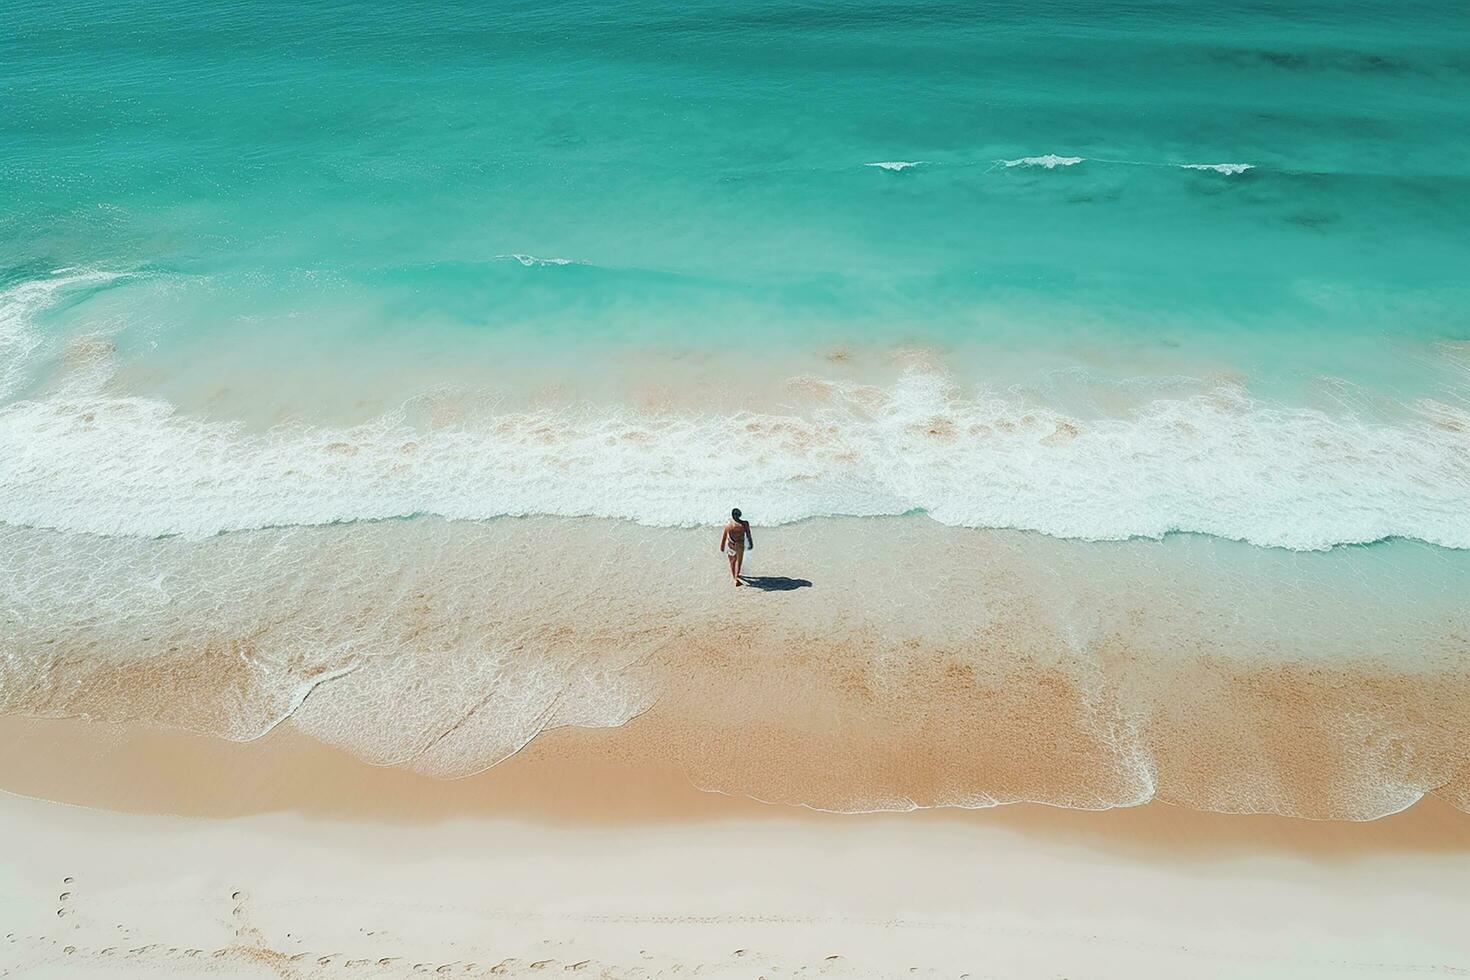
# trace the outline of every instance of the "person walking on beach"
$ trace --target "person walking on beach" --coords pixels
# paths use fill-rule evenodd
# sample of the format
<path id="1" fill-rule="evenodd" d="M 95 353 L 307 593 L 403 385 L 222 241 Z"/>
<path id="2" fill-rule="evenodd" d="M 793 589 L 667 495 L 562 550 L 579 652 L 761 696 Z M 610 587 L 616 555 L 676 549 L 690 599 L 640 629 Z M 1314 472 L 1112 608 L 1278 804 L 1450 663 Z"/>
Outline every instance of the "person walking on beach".
<path id="1" fill-rule="evenodd" d="M 749 522 L 743 519 L 739 507 L 731 510 L 731 520 L 723 527 L 719 546 L 720 552 L 727 556 L 734 585 L 738 587 L 742 585 L 741 570 L 744 554 L 747 548 L 753 549 L 753 538 L 751 534 Z"/>

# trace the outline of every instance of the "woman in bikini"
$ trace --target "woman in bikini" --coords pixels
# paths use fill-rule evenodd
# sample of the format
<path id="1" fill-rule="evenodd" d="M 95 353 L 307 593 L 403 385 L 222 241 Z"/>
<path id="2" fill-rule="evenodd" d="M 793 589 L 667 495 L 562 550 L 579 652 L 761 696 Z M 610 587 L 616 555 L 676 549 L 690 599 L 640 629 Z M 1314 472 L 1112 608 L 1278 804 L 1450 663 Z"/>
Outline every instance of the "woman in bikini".
<path id="1" fill-rule="evenodd" d="M 742 520 L 740 508 L 734 508 L 731 513 L 731 520 L 723 527 L 720 542 L 720 551 L 727 556 L 731 573 L 735 586 L 741 586 L 741 568 L 744 554 L 747 548 L 753 549 L 753 539 L 748 521 Z"/>

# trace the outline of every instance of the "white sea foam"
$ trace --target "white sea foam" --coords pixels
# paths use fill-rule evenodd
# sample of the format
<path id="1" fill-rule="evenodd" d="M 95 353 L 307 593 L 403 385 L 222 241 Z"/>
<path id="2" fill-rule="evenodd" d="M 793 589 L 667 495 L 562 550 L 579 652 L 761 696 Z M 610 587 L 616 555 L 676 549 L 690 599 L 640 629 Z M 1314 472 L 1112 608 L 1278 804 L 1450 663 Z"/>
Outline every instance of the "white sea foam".
<path id="1" fill-rule="evenodd" d="M 922 165 L 927 161 L 884 161 L 882 162 L 874 162 L 865 164 L 864 166 L 878 168 L 893 172 L 899 172 Z"/>
<path id="2" fill-rule="evenodd" d="M 1235 387 L 1189 396 L 1161 392 L 1125 416 L 1085 421 L 990 392 L 963 393 L 938 369 L 914 370 L 887 388 L 802 379 L 807 405 L 780 413 L 649 412 L 632 407 L 488 412 L 466 420 L 445 409 L 455 394 L 436 391 L 351 429 L 289 424 L 261 432 L 185 414 L 163 399 L 107 394 L 111 346 L 103 336 L 72 339 L 46 397 L 0 405 L 0 523 L 128 536 L 209 535 L 237 529 L 322 524 L 434 514 L 457 520 L 533 514 L 626 518 L 650 525 L 701 524 L 733 498 L 771 524 L 824 515 L 880 515 L 922 510 L 947 525 L 1026 528 L 1061 537 L 1112 539 L 1190 531 L 1298 550 L 1402 536 L 1456 548 L 1470 548 L 1470 411 L 1447 400 L 1424 402 L 1393 423 L 1255 401 Z M 108 273 L 82 271 L 0 292 L 10 372 L 40 343 L 32 318 L 66 288 L 117 278 Z"/>
<path id="3" fill-rule="evenodd" d="M 527 267 L 561 266 L 581 264 L 575 260 L 557 257 L 541 257 L 524 253 L 510 253 L 497 255 L 497 259 L 513 260 Z"/>
<path id="4" fill-rule="evenodd" d="M 25 281 L 0 291 L 0 400 L 10 396 L 22 383 L 34 357 L 44 345 L 45 337 L 36 325 L 35 318 L 40 311 L 53 304 L 59 296 L 69 289 L 106 282 L 118 278 L 120 274 L 93 270 L 59 269 L 50 278 Z"/>
<path id="5" fill-rule="evenodd" d="M 1042 167 L 1049 170 L 1059 167 L 1069 167 L 1084 162 L 1085 158 L 1060 156 L 1055 154 L 1046 154 L 1046 155 L 998 161 L 1005 167 L 1010 168 L 1021 166 L 1032 167 Z"/>
<path id="6" fill-rule="evenodd" d="M 1246 163 L 1223 163 L 1219 164 L 1182 164 L 1178 166 L 1183 169 L 1212 171 L 1227 175 L 1236 175 L 1254 169 L 1254 165 Z"/>
<path id="7" fill-rule="evenodd" d="M 786 414 L 651 414 L 633 409 L 502 413 L 440 429 L 409 422 L 434 413 L 434 405 L 414 405 L 353 428 L 280 427 L 261 433 L 191 417 L 158 400 L 70 394 L 0 408 L 0 522 L 117 535 L 208 535 L 236 529 L 390 518 L 423 513 L 466 519 L 535 514 L 628 518 L 651 525 L 700 524 L 733 498 L 771 524 L 830 514 L 896 514 L 921 509 L 948 525 L 1027 528 L 1062 537 L 1116 539 L 1185 530 L 1301 550 L 1403 535 L 1455 548 L 1470 547 L 1470 416 L 1445 424 L 1442 405 L 1395 426 L 1253 402 L 1238 391 L 1152 401 L 1129 417 L 1085 422 L 990 394 L 962 395 L 940 374 L 911 373 L 887 389 L 811 381 L 823 394 L 812 409 Z"/>

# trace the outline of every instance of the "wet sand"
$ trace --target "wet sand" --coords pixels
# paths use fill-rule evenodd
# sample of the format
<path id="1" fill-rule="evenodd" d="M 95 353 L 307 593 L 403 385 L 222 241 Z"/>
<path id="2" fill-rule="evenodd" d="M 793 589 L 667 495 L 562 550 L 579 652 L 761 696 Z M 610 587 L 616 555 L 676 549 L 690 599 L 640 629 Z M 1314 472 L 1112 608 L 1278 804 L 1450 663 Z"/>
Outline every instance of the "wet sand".
<path id="1" fill-rule="evenodd" d="M 728 587 L 710 533 L 599 521 L 407 522 L 143 541 L 0 528 L 10 574 L 0 689 L 0 827 L 8 843 L 0 870 L 0 977 L 110 977 L 712 976 L 1115 978 L 1470 976 L 1462 925 L 1470 915 L 1470 666 L 1461 564 L 1410 542 L 1329 554 L 1284 553 L 1195 537 L 1098 544 L 950 528 L 922 519 L 816 521 L 763 534 L 750 569 L 770 589 Z M 843 556 L 856 535 L 877 559 L 857 568 Z"/>
<path id="2" fill-rule="evenodd" d="M 460 779 L 439 779 L 401 768 L 374 766 L 283 725 L 262 739 L 243 743 L 185 734 L 68 719 L 0 717 L 0 791 L 109 812 L 222 820 L 284 811 L 317 820 L 413 827 L 467 819 L 508 819 L 562 828 L 647 826 L 739 820 L 759 823 L 810 820 L 828 827 L 874 823 L 1003 827 L 1020 835 L 1058 839 L 1117 855 L 1156 859 L 1205 860 L 1266 853 L 1310 861 L 1389 854 L 1470 854 L 1470 817 L 1432 795 L 1404 811 L 1372 821 L 1312 820 L 1269 814 L 1222 814 L 1162 803 L 1090 811 L 1024 803 L 974 809 L 928 808 L 902 813 L 839 813 L 764 803 L 743 795 L 701 790 L 680 768 L 637 752 L 648 744 L 648 717 L 611 731 L 565 728 L 545 733 L 513 757 L 488 771 Z"/>
<path id="3" fill-rule="evenodd" d="M 1201 813 L 1159 803 L 1095 813 L 1024 805 L 897 814 L 831 814 L 698 791 L 682 772 L 630 760 L 614 743 L 635 731 L 553 731 L 489 773 L 450 781 L 370 765 L 284 728 L 247 744 L 76 721 L 6 718 L 0 725 L 0 818 L 13 842 L 0 879 L 1 962 L 15 975 L 50 977 L 407 977 L 417 975 L 767 976 L 1220 977 L 1456 976 L 1470 973 L 1461 929 L 1470 907 L 1470 819 L 1431 799 L 1393 817 L 1363 823 Z"/>
<path id="4" fill-rule="evenodd" d="M 701 788 L 824 809 L 854 811 L 1031 801 L 1092 810 L 1159 799 L 1207 810 L 1360 819 L 1397 812 L 1429 792 L 1470 809 L 1469 565 L 1412 542 L 1327 553 L 1284 552 L 1183 535 L 1156 542 L 1075 543 L 1022 533 L 957 529 L 917 519 L 835 519 L 758 532 L 748 569 L 762 587 L 730 588 L 711 532 L 586 520 L 531 519 L 478 523 L 425 520 L 147 541 L 0 529 L 17 585 L 0 673 L 0 715 L 88 718 L 249 740 L 288 720 L 299 730 L 369 761 L 445 778 L 475 774 L 557 727 L 614 728 L 638 717 L 612 744 L 629 764 L 648 760 L 680 771 Z M 847 560 L 859 540 L 867 561 Z"/>

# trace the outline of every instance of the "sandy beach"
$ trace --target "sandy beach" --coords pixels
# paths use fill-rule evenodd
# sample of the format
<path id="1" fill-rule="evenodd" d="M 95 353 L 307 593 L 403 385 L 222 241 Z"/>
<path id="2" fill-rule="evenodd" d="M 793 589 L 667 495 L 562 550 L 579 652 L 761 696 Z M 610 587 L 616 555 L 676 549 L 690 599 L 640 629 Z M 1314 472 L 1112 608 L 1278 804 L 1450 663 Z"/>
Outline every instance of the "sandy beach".
<path id="1" fill-rule="evenodd" d="M 1470 155 L 1470 22 L 1463 2 L 1152 0 L 533 0 L 307 3 L 242 0 L 67 0 L 0 4 L 0 980 L 373 980 L 559 976 L 630 980 L 1333 980 L 1470 976 Z M 753 538 L 738 570 L 719 529 L 743 514 Z"/>
<path id="2" fill-rule="evenodd" d="M 1159 541 L 1077 542 L 1018 532 L 954 528 L 922 517 L 824 520 L 758 532 L 749 588 L 732 589 L 708 529 L 643 527 L 626 522 L 545 518 L 476 522 L 425 519 L 142 541 L 0 527 L 0 545 L 13 559 L 11 656 L 0 662 L 0 715 L 86 718 L 252 741 L 288 719 L 299 730 L 369 762 L 449 779 L 479 773 L 557 727 L 626 728 L 615 744 L 621 759 L 668 764 L 701 788 L 827 810 L 858 811 L 1025 801 L 1091 809 L 1161 800 L 1200 809 L 1359 819 L 1395 813 L 1430 792 L 1470 809 L 1470 699 L 1463 572 L 1414 542 L 1317 554 L 1264 549 L 1193 535 Z M 100 583 L 78 593 L 61 587 L 76 580 Z M 855 541 L 870 559 L 850 560 Z"/>
<path id="3" fill-rule="evenodd" d="M 1470 676 L 1465 562 L 1422 541 L 1300 552 L 1199 535 L 1083 542 L 1006 529 L 957 527 L 916 515 L 820 518 L 758 531 L 749 587 L 730 588 L 708 528 L 652 527 L 623 520 L 534 516 L 479 521 L 427 516 L 143 537 L 0 521 L 0 976 L 29 978 L 530 976 L 935 977 L 1057 980 L 1470 976 Z M 806 449 L 812 431 L 779 423 L 761 434 Z M 934 420 L 921 437 L 945 441 L 952 431 Z M 351 459 L 352 445 L 330 442 L 320 452 Z"/>
<path id="4" fill-rule="evenodd" d="M 283 729 L 249 745 L 69 721 L 7 719 L 3 723 L 0 814 L 8 839 L 0 884 L 4 977 L 350 977 L 587 975 L 604 977 L 761 976 L 1040 978 L 1442 976 L 1470 975 L 1462 925 L 1470 912 L 1470 820 L 1433 800 L 1368 824 L 1198 813 L 1158 803 L 1127 810 L 1083 812 L 1031 806 L 889 814 L 827 814 L 697 791 L 678 771 L 613 762 L 606 744 L 616 733 L 552 732 L 491 772 L 451 782 L 369 765 Z"/>
<path id="5" fill-rule="evenodd" d="M 230 977 L 587 976 L 1128 978 L 1470 975 L 1470 820 L 1466 811 L 1467 681 L 1455 569 L 1403 577 L 1435 554 L 1411 543 L 1321 554 L 1290 553 L 1183 535 L 1156 542 L 1069 542 L 1023 533 L 949 528 L 923 518 L 821 520 L 758 532 L 748 587 L 731 588 L 707 530 L 540 518 L 490 522 L 403 521 L 142 541 L 0 527 L 10 557 L 8 654 L 0 663 L 0 824 L 8 841 L 0 868 L 0 975 L 22 977 Z M 858 536 L 879 560 L 854 566 L 844 548 Z M 74 594 L 57 584 L 113 582 Z"/>

